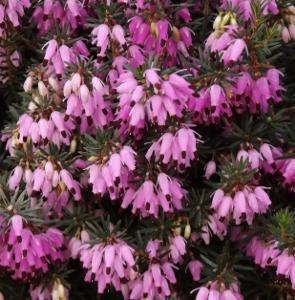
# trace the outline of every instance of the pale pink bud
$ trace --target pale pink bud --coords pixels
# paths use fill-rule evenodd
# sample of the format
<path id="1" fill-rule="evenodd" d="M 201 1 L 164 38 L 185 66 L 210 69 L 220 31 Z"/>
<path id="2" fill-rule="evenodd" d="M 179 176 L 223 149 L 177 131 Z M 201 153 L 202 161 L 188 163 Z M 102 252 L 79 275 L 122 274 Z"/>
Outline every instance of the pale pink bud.
<path id="1" fill-rule="evenodd" d="M 284 28 L 283 26 L 282 34 L 282 38 L 285 43 L 288 43 L 289 42 L 291 38 L 288 28 L 285 26 Z"/>
<path id="2" fill-rule="evenodd" d="M 236 61 L 240 58 L 242 53 L 245 48 L 247 52 L 247 46 L 244 40 L 242 39 L 237 39 L 234 43 L 231 48 L 230 56 L 230 60 L 235 61 Z"/>
<path id="3" fill-rule="evenodd" d="M 263 144 L 262 146 L 261 144 L 260 151 L 262 155 L 268 163 L 273 163 L 274 161 L 273 154 L 271 148 L 272 147 L 268 144 Z"/>
<path id="4" fill-rule="evenodd" d="M 45 165 L 45 171 L 46 177 L 50 180 L 51 180 L 53 175 L 54 169 L 53 164 L 51 162 L 47 161 Z"/>
<path id="5" fill-rule="evenodd" d="M 44 59 L 45 63 L 46 63 L 50 60 L 51 60 L 55 53 L 56 53 L 58 46 L 57 40 L 53 39 L 51 40 L 46 44 L 47 46 Z"/>
<path id="6" fill-rule="evenodd" d="M 184 158 L 186 157 L 186 153 L 188 148 L 189 138 L 189 131 L 185 128 L 181 128 L 177 133 L 177 139 L 179 147 L 181 151 L 182 158 Z"/>
<path id="7" fill-rule="evenodd" d="M 120 253 L 125 261 L 131 266 L 133 266 L 135 263 L 131 248 L 125 245 L 124 245 L 120 247 Z"/>
<path id="8" fill-rule="evenodd" d="M 188 267 L 192 275 L 194 281 L 199 281 L 201 277 L 201 271 L 203 266 L 202 263 L 197 260 L 193 260 L 195 261 L 190 261 L 188 265 Z"/>
<path id="9" fill-rule="evenodd" d="M 50 15 L 48 14 L 52 11 L 53 5 L 53 0 L 45 0 L 44 3 L 44 7 L 43 5 L 44 11 L 43 9 L 44 15 Z"/>
<path id="10" fill-rule="evenodd" d="M 263 188 L 258 186 L 258 187 L 255 188 L 254 192 L 257 198 L 266 205 L 268 206 L 271 205 L 271 201 L 268 195 L 263 189 Z"/>
<path id="11" fill-rule="evenodd" d="M 66 81 L 64 85 L 63 92 L 65 97 L 69 97 L 72 91 L 72 84 L 70 80 L 69 80 L 67 81 Z"/>
<path id="12" fill-rule="evenodd" d="M 219 189 L 215 191 L 212 201 L 211 207 L 215 209 L 217 209 L 222 201 L 224 196 L 224 191 L 221 189 Z"/>
<path id="13" fill-rule="evenodd" d="M 152 84 L 150 85 L 155 85 L 160 83 L 160 78 L 156 71 L 156 69 L 149 69 L 147 70 L 146 70 L 144 74 L 148 83 Z"/>
<path id="14" fill-rule="evenodd" d="M 205 174 L 204 176 L 208 181 L 212 175 L 216 173 L 216 164 L 214 160 L 212 160 L 208 162 L 205 168 Z"/>
<path id="15" fill-rule="evenodd" d="M 201 287 L 199 290 L 195 300 L 207 300 L 208 298 L 209 293 L 209 289 L 205 287 Z"/>
<path id="16" fill-rule="evenodd" d="M 23 220 L 21 216 L 19 215 L 14 215 L 11 219 L 12 227 L 16 236 L 18 237 L 18 241 L 22 234 L 23 228 Z"/>
<path id="17" fill-rule="evenodd" d="M 81 85 L 79 90 L 80 92 L 80 96 L 83 102 L 88 102 L 90 95 L 90 93 L 88 87 L 84 84 L 82 85 Z"/>
<path id="18" fill-rule="evenodd" d="M 112 172 L 114 176 L 117 180 L 120 179 L 121 173 L 121 167 L 122 167 L 120 155 L 116 153 L 112 155 L 111 156 L 109 162 L 110 167 Z"/>
<path id="19" fill-rule="evenodd" d="M 222 217 L 225 217 L 231 212 L 232 208 L 232 198 L 229 196 L 224 196 L 218 210 L 218 214 Z"/>
<path id="20" fill-rule="evenodd" d="M 153 281 L 151 272 L 148 271 L 144 273 L 143 280 L 143 291 L 144 295 L 148 295 L 152 284 L 152 280 Z"/>
<path id="21" fill-rule="evenodd" d="M 256 213 L 260 212 L 259 211 L 259 208 L 257 200 L 255 194 L 251 193 L 247 196 L 248 203 L 251 209 Z"/>
<path id="22" fill-rule="evenodd" d="M 59 91 L 60 87 L 58 82 L 54 77 L 50 76 L 48 80 L 48 81 L 50 85 L 54 91 Z"/>
<path id="23" fill-rule="evenodd" d="M 222 294 L 222 299 L 231 300 L 237 300 L 237 298 L 231 290 L 225 290 Z"/>
<path id="24" fill-rule="evenodd" d="M 115 247 L 113 245 L 109 245 L 105 248 L 104 253 L 104 259 L 106 267 L 106 273 L 109 274 L 111 273 L 111 270 L 114 262 L 115 256 Z"/>
<path id="25" fill-rule="evenodd" d="M 112 34 L 116 40 L 121 44 L 119 45 L 124 45 L 126 42 L 124 35 L 124 31 L 122 27 L 123 26 L 117 25 L 115 25 L 112 30 Z"/>
<path id="26" fill-rule="evenodd" d="M 75 92 L 77 92 L 81 85 L 81 77 L 79 73 L 75 73 L 72 78 L 71 81 L 72 90 Z"/>
<path id="27" fill-rule="evenodd" d="M 48 90 L 43 81 L 39 81 L 38 84 L 38 89 L 39 93 L 42 97 L 46 97 L 48 94 Z"/>
<path id="28" fill-rule="evenodd" d="M 160 266 L 159 264 L 154 264 L 151 266 L 151 270 L 154 281 L 155 286 L 157 287 L 161 287 L 162 276 Z"/>
<path id="29" fill-rule="evenodd" d="M 135 161 L 135 157 L 136 153 L 128 146 L 124 146 L 120 152 L 121 161 L 127 166 L 130 171 L 131 171 L 135 170 L 135 166 L 136 162 Z"/>
<path id="30" fill-rule="evenodd" d="M 290 24 L 288 30 L 289 28 L 289 33 L 292 40 L 295 40 L 295 24 Z"/>
<path id="31" fill-rule="evenodd" d="M 8 181 L 8 185 L 10 190 L 14 190 L 18 187 L 23 175 L 23 170 L 21 166 L 17 166 L 13 171 L 13 172 Z"/>
<path id="32" fill-rule="evenodd" d="M 28 76 L 25 81 L 23 87 L 25 92 L 30 92 L 32 89 L 33 82 L 33 78 L 30 76 Z"/>

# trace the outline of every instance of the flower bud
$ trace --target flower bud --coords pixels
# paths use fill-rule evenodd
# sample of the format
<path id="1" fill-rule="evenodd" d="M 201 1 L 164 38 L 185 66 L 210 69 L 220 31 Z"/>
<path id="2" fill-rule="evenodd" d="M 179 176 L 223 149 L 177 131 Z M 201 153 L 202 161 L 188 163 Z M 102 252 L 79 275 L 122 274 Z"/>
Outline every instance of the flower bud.
<path id="1" fill-rule="evenodd" d="M 222 28 L 226 25 L 227 25 L 230 20 L 231 16 L 230 12 L 229 14 L 228 12 L 222 19 L 220 26 Z"/>
<path id="2" fill-rule="evenodd" d="M 48 81 L 50 85 L 54 91 L 59 91 L 60 88 L 59 85 L 58 81 L 53 77 L 49 77 Z"/>
<path id="3" fill-rule="evenodd" d="M 90 94 L 88 87 L 84 84 L 82 86 L 81 84 L 80 91 L 80 96 L 83 102 L 87 102 L 89 100 Z"/>
<path id="4" fill-rule="evenodd" d="M 222 19 L 221 15 L 218 15 L 214 21 L 213 25 L 213 29 L 215 30 L 219 30 L 220 28 L 220 24 L 221 26 Z"/>
<path id="5" fill-rule="evenodd" d="M 188 224 L 185 226 L 184 233 L 184 237 L 185 239 L 189 239 L 191 234 L 191 228 L 190 224 Z"/>
<path id="6" fill-rule="evenodd" d="M 72 78 L 71 81 L 71 85 L 74 92 L 77 92 L 81 85 L 81 77 L 79 73 L 75 73 Z"/>
<path id="7" fill-rule="evenodd" d="M 77 141 L 74 137 L 74 140 L 73 138 L 70 144 L 70 153 L 75 153 L 77 149 Z"/>
<path id="8" fill-rule="evenodd" d="M 212 160 L 208 162 L 205 168 L 205 174 L 204 176 L 208 181 L 212 175 L 216 173 L 216 164 L 214 160 Z"/>
<path id="9" fill-rule="evenodd" d="M 33 82 L 33 78 L 30 76 L 28 77 L 27 77 L 24 83 L 23 87 L 25 92 L 30 92 L 32 89 Z"/>
<path id="10" fill-rule="evenodd" d="M 37 108 L 37 106 L 35 102 L 31 101 L 30 100 L 28 107 L 29 110 L 32 111 L 36 110 Z"/>
<path id="11" fill-rule="evenodd" d="M 38 88 L 39 94 L 43 97 L 47 96 L 48 94 L 48 90 L 43 81 L 39 81 L 38 84 Z"/>
<path id="12" fill-rule="evenodd" d="M 70 80 L 69 80 L 65 82 L 63 90 L 63 93 L 65 97 L 69 97 L 72 91 L 72 84 Z"/>
<path id="13" fill-rule="evenodd" d="M 19 239 L 21 239 L 21 237 L 23 229 L 23 220 L 21 216 L 19 215 L 14 215 L 11 219 L 12 227 L 16 236 L 17 236 L 19 242 L 20 242 Z"/>

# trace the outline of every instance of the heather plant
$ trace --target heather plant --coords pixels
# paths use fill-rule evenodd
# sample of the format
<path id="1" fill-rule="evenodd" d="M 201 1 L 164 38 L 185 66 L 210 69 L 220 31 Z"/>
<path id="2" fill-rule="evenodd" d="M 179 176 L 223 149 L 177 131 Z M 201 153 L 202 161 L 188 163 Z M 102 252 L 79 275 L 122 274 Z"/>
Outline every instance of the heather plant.
<path id="1" fill-rule="evenodd" d="M 294 77 L 295 2 L 276 0 L 191 0 L 183 1 L 161 0 L 40 0 L 0 0 L 0 94 L 1 98 L 0 177 L 0 300 L 79 300 L 111 299 L 145 300 L 183 299 L 208 300 L 295 299 L 295 128 Z"/>

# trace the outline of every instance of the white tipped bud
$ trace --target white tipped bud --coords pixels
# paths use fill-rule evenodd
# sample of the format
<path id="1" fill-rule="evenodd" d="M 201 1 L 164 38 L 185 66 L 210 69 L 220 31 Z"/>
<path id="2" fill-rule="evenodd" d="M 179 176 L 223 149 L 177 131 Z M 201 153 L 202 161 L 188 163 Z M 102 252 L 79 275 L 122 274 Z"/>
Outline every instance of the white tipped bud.
<path id="1" fill-rule="evenodd" d="M 32 111 L 36 110 L 37 108 L 37 106 L 35 102 L 31 101 L 30 100 L 28 107 L 29 110 Z"/>
<path id="2" fill-rule="evenodd" d="M 287 27 L 283 27 L 282 34 L 282 38 L 285 43 L 288 43 L 290 41 L 291 37 L 289 31 Z"/>
<path id="3" fill-rule="evenodd" d="M 102 93 L 104 92 L 105 86 L 104 86 L 102 81 L 98 78 L 94 76 L 92 79 L 92 85 L 94 89 Z"/>
<path id="4" fill-rule="evenodd" d="M 38 104 L 42 103 L 41 102 L 41 100 L 39 96 L 37 95 L 33 95 L 33 97 L 32 97 L 34 102 Z"/>
<path id="5" fill-rule="evenodd" d="M 23 87 L 25 92 L 30 92 L 32 89 L 33 82 L 33 78 L 30 76 L 28 77 L 27 77 L 24 83 Z"/>
<path id="6" fill-rule="evenodd" d="M 59 294 L 57 289 L 54 288 L 52 291 L 51 296 L 52 296 L 52 300 L 60 300 Z"/>
<path id="7" fill-rule="evenodd" d="M 60 87 L 58 81 L 53 77 L 49 77 L 48 81 L 50 85 L 54 91 L 59 91 L 60 89 Z"/>
<path id="8" fill-rule="evenodd" d="M 58 293 L 60 298 L 62 299 L 66 299 L 65 290 L 64 285 L 61 283 L 60 282 L 57 286 Z"/>
<path id="9" fill-rule="evenodd" d="M 69 80 L 65 82 L 63 90 L 63 93 L 65 97 L 69 97 L 72 91 L 72 84 L 70 80 Z"/>
<path id="10" fill-rule="evenodd" d="M 81 84 L 80 91 L 80 95 L 81 99 L 83 102 L 87 102 L 89 100 L 90 94 L 88 87 L 84 84 L 82 86 Z"/>
<path id="11" fill-rule="evenodd" d="M 208 162 L 205 168 L 205 174 L 204 176 L 208 181 L 212 175 L 216 173 L 216 164 L 214 160 L 212 160 Z"/>
<path id="12" fill-rule="evenodd" d="M 73 91 L 76 92 L 78 91 L 81 85 L 81 77 L 79 73 L 75 73 L 72 78 L 71 80 L 72 88 Z"/>
<path id="13" fill-rule="evenodd" d="M 81 237 L 81 241 L 84 243 L 89 241 L 90 239 L 89 233 L 85 230 L 82 230 L 80 235 Z"/>
<path id="14" fill-rule="evenodd" d="M 48 90 L 43 81 L 39 81 L 38 84 L 38 89 L 39 93 L 42 97 L 46 97 L 48 94 Z"/>

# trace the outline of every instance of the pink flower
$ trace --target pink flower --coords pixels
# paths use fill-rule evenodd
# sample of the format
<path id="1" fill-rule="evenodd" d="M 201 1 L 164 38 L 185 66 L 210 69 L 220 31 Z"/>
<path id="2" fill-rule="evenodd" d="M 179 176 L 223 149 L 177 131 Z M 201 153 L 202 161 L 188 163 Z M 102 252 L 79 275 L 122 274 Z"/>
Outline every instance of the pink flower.
<path id="1" fill-rule="evenodd" d="M 64 255 L 63 251 L 64 243 L 64 238 L 62 233 L 58 229 L 51 228 L 44 232 L 37 233 L 32 231 L 19 215 L 14 215 L 11 220 L 11 226 L 8 225 L 8 228 L 6 232 L 2 237 L 0 241 L 0 265 L 9 272 L 10 272 L 13 279 L 17 279 L 26 280 L 34 277 L 39 273 L 46 273 L 50 264 L 60 262 L 64 260 Z M 6 226 L 2 222 L 1 226 Z"/>
<path id="2" fill-rule="evenodd" d="M 188 263 L 188 267 L 192 276 L 194 281 L 199 281 L 201 277 L 201 271 L 203 267 L 203 264 L 197 260 L 193 260 Z"/>
<path id="3" fill-rule="evenodd" d="M 100 164 L 92 164 L 88 167 L 89 171 L 89 183 L 92 184 L 92 189 L 93 193 L 98 195 L 102 197 L 107 190 L 110 195 L 112 200 L 113 199 L 117 198 L 121 189 L 127 188 L 128 174 L 135 170 L 135 156 L 136 154 L 131 147 L 127 146 L 123 146 L 119 151 L 114 153 L 110 155 L 108 160 Z"/>
<path id="4" fill-rule="evenodd" d="M 154 142 L 147 152 L 145 157 L 149 160 L 151 160 L 153 154 L 157 161 L 161 161 L 167 165 L 174 163 L 178 168 L 178 170 L 183 171 L 185 168 L 190 166 L 192 160 L 194 160 L 196 151 L 196 144 L 201 141 L 196 137 L 196 133 L 189 128 L 183 127 L 174 134 L 174 136 L 171 132 L 166 133 L 156 142 Z"/>
<path id="5" fill-rule="evenodd" d="M 164 299 L 171 295 L 170 284 L 176 284 L 176 278 L 174 272 L 174 266 L 168 262 L 166 257 L 159 257 L 156 262 L 152 259 L 157 256 L 157 251 L 160 250 L 160 245 L 159 241 L 155 240 L 150 240 L 146 248 L 146 252 L 154 254 L 149 256 L 148 269 L 142 273 L 138 273 L 136 279 L 127 283 L 130 290 L 129 299 L 136 300 L 147 298 L 147 299 L 151 299 L 155 298 Z M 150 251 L 152 247 L 153 251 Z"/>
<path id="6" fill-rule="evenodd" d="M 87 242 L 81 246 L 81 250 L 80 259 L 83 264 L 83 267 L 88 270 L 85 277 L 85 281 L 90 281 L 94 280 L 98 282 L 98 293 L 102 294 L 109 283 L 115 286 L 116 290 L 120 291 L 124 290 L 124 279 L 129 280 L 130 278 L 132 267 L 136 264 L 133 255 L 134 249 L 129 246 L 122 240 L 117 239 L 108 245 L 102 242 L 91 247 Z"/>
<path id="7" fill-rule="evenodd" d="M 174 209 L 178 210 L 182 208 L 182 202 L 186 194 L 186 192 L 175 178 L 169 178 L 165 173 L 161 173 L 158 175 L 157 184 L 150 180 L 145 180 L 143 184 L 135 191 L 132 187 L 127 191 L 123 198 L 123 203 L 122 201 L 121 207 L 126 208 L 130 205 L 132 205 L 132 212 L 136 213 L 138 212 L 144 217 L 151 215 L 158 217 L 160 207 L 165 212 L 173 211 Z"/>
<path id="8" fill-rule="evenodd" d="M 112 36 L 118 41 L 121 46 L 126 44 L 125 35 L 124 33 L 124 29 L 119 25 L 115 25 L 112 29 Z"/>
<path id="9" fill-rule="evenodd" d="M 208 162 L 205 167 L 205 174 L 204 176 L 208 181 L 212 175 L 216 173 L 216 164 L 214 160 L 212 160 Z"/>

